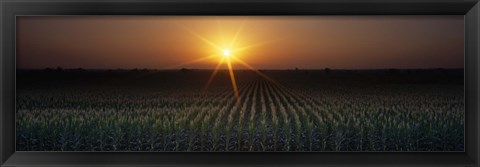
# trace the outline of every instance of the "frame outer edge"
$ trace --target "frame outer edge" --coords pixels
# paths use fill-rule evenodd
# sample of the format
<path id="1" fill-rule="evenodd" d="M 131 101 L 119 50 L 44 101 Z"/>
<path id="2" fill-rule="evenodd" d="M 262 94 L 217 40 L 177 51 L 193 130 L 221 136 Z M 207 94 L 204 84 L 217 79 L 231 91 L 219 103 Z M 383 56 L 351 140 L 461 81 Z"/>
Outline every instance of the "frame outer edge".
<path id="1" fill-rule="evenodd" d="M 9 67 L 13 64 L 9 64 L 9 59 L 6 58 L 10 53 L 11 48 L 7 47 L 15 44 L 7 44 L 12 40 L 10 39 L 13 34 L 7 34 L 3 33 L 6 27 L 4 27 L 9 20 L 11 19 L 12 11 L 7 9 L 7 8 L 12 1 L 8 0 L 0 0 L 0 23 L 4 26 L 0 26 L 0 94 L 1 92 L 0 99 L 0 166 L 3 166 L 11 154 L 7 148 L 7 144 L 8 140 L 6 139 L 8 131 L 4 128 L 7 128 L 9 122 L 6 118 L 6 93 L 8 84 L 4 83 L 10 78 L 7 78 L 5 67 Z M 480 3 L 477 2 L 466 15 L 465 22 L 469 21 L 469 25 L 472 30 L 466 36 L 467 39 L 475 44 L 480 43 Z M 473 93 L 476 100 L 480 95 L 478 82 L 480 82 L 480 68 L 476 66 L 480 65 L 480 51 L 479 46 L 469 46 L 465 45 L 466 53 L 472 54 L 471 61 L 477 64 L 474 68 L 474 78 L 472 78 L 474 84 L 472 88 L 476 89 L 470 93 Z M 477 128 L 472 135 L 473 142 L 474 144 L 472 154 L 470 154 L 470 158 L 475 161 L 475 166 L 479 167 L 480 155 L 480 134 Z M 476 127 L 480 127 L 480 116 L 479 112 L 480 104 L 478 101 L 473 104 L 476 109 L 476 111 L 472 118 L 477 120 L 473 122 Z"/>
<path id="2" fill-rule="evenodd" d="M 3 82 L 4 84 L 3 76 L 3 72 L 4 74 L 3 68 L 0 68 L 0 167 L 6 160 L 6 158 L 4 158 L 4 141 L 2 136 L 5 136 L 4 131 L 4 114 L 6 111 L 4 110 L 3 99 L 4 94 L 3 91 Z M 1 26 L 0 31 L 0 63 L 3 67 L 3 57 L 5 56 L 3 48 L 3 41 L 5 40 L 3 34 L 3 30 L 4 32 L 3 26 Z M 5 26 L 4 19 L 4 1 L 0 1 L 0 23 Z"/>
<path id="3" fill-rule="evenodd" d="M 8 33 L 15 29 L 15 24 L 12 25 L 12 20 L 14 21 L 15 14 L 13 10 L 8 7 L 12 7 L 12 3 L 4 0 L 0 0 L 0 22 L 1 24 L 0 33 L 0 94 L 1 92 L 0 99 L 0 166 L 4 166 L 6 162 L 15 152 L 15 144 L 11 144 L 15 142 L 15 132 L 14 128 L 15 126 L 14 115 L 10 115 L 6 112 L 11 112 L 8 107 L 14 107 L 14 104 L 9 104 L 10 102 L 14 102 L 15 100 L 11 98 L 9 93 L 15 90 L 11 88 L 15 83 L 11 83 L 12 79 L 12 76 L 7 74 L 14 72 L 15 68 L 11 68 L 16 66 L 12 62 L 15 50 L 15 33 Z"/>
<path id="4" fill-rule="evenodd" d="M 479 22 L 480 16 L 480 2 L 477 2 L 477 3 L 474 7 L 476 11 L 476 32 L 477 34 L 476 39 L 477 39 L 476 43 L 478 44 L 478 43 L 480 39 L 480 20 Z M 477 98 L 475 99 L 479 100 L 478 99 L 480 95 L 480 91 L 479 87 L 480 87 L 478 84 L 480 83 L 480 75 L 479 77 L 480 72 L 480 68 L 478 68 L 478 65 L 480 65 L 480 49 L 478 45 L 477 45 L 476 50 L 477 66 L 477 80 L 476 84 L 477 88 Z M 477 145 L 477 157 L 475 158 L 476 162 L 475 162 L 477 166 L 480 166 L 480 162 L 479 164 L 480 158 L 480 140 L 479 142 L 480 137 L 480 133 L 478 129 L 477 130 L 477 139 L 476 137 Z M 480 106 L 480 102 L 477 101 L 477 124 L 476 128 L 480 127 L 480 116 L 479 112 Z"/>
<path id="5" fill-rule="evenodd" d="M 475 110 L 472 112 L 465 112 L 465 125 L 471 128 L 465 128 L 465 150 L 469 158 L 474 161 L 474 165 L 478 167 L 480 158 L 480 141 L 478 141 L 480 138 L 480 134 L 477 128 L 480 127 L 479 118 L 480 120 L 479 107 L 480 105 L 478 101 L 479 95 L 480 93 L 478 84 L 480 80 L 479 74 L 479 70 L 478 66 L 480 63 L 479 48 L 478 44 L 480 37 L 479 23 L 480 15 L 480 4 L 477 0 L 477 2 L 465 15 L 465 55 L 466 62 L 465 67 L 466 71 L 465 76 L 465 89 L 470 89 L 470 91 L 466 91 L 465 94 L 466 95 L 465 104 L 466 109 Z"/>
<path id="6" fill-rule="evenodd" d="M 476 74 L 477 80 L 475 84 L 476 84 L 476 88 L 477 92 L 476 97 L 475 99 L 479 100 L 480 94 L 480 88 L 479 90 L 480 84 L 479 86 L 480 80 L 480 68 L 477 66 L 480 65 L 480 46 L 478 46 L 480 38 L 480 20 L 479 22 L 480 16 L 480 2 L 476 2 L 478 3 L 472 8 L 476 12 L 475 16 L 475 21 L 476 27 L 475 25 L 476 31 L 475 30 L 476 34 L 475 40 L 476 39 L 475 43 L 477 44 L 476 49 L 476 60 L 477 58 L 476 64 L 477 62 L 476 70 Z M 476 165 L 480 166 L 480 138 L 480 133 L 478 128 L 476 132 L 477 134 L 476 140 L 477 150 L 476 157 L 474 157 Z M 477 105 L 476 109 L 477 109 L 476 113 L 477 115 L 476 119 L 477 123 L 476 127 L 479 128 L 480 126 L 480 102 L 478 101 L 477 100 Z"/>
<path id="7" fill-rule="evenodd" d="M 465 54 L 470 55 L 469 60 L 471 61 L 470 64 L 475 64 L 470 71 L 474 73 L 468 76 L 475 76 L 474 79 L 467 81 L 467 83 L 474 84 L 470 87 L 474 89 L 471 93 L 476 101 L 471 101 L 476 112 L 472 112 L 471 118 L 466 117 L 465 121 L 475 119 L 477 119 L 471 123 L 468 123 L 478 128 L 480 127 L 480 105 L 479 101 L 480 93 L 479 85 L 480 81 L 480 68 L 477 66 L 480 65 L 480 49 L 478 44 L 480 41 L 480 3 L 479 1 L 466 13 L 465 22 L 465 39 L 466 37 Z M 464 133 L 475 132 L 471 135 L 473 142 L 470 144 L 474 144 L 470 148 L 476 150 L 466 150 L 471 159 L 474 160 L 475 166 L 480 166 L 480 134 L 479 129 L 474 129 Z M 465 147 L 469 147 L 467 144 Z M 467 142 L 466 144 L 470 143 L 471 142 Z"/>
<path id="8" fill-rule="evenodd" d="M 477 66 L 480 65 L 480 46 L 478 45 L 480 41 L 480 20 L 479 22 L 480 16 L 480 2 L 477 2 L 477 3 L 471 10 L 468 14 L 471 12 L 473 19 L 468 21 L 473 21 L 472 25 L 470 25 L 474 27 L 474 34 L 471 34 L 473 38 L 474 42 L 478 46 L 474 46 L 473 50 L 472 57 L 474 57 L 476 61 L 474 62 L 477 64 L 475 67 L 475 72 L 476 77 L 475 88 L 476 92 L 475 93 L 476 96 L 477 97 L 473 98 L 477 100 L 476 105 L 476 110 L 475 114 L 476 120 L 476 127 L 479 128 L 480 126 L 480 112 L 479 114 L 480 104 L 479 100 L 480 92 L 479 86 L 480 80 L 480 75 L 479 77 L 480 72 L 480 68 Z M 479 129 L 476 129 L 476 136 L 474 136 L 474 138 L 476 146 L 476 151 L 472 158 L 474 159 L 475 163 L 476 166 L 480 166 L 480 140 L 479 142 L 480 136 Z"/>

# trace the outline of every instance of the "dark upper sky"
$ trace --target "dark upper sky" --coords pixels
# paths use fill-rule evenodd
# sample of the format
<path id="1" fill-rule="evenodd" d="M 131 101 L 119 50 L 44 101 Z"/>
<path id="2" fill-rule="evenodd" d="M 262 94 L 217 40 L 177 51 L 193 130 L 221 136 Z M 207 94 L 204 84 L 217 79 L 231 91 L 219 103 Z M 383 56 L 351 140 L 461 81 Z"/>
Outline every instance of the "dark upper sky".
<path id="1" fill-rule="evenodd" d="M 464 68 L 464 16 L 253 16 L 247 17 L 225 16 L 58 16 L 18 16 L 17 21 L 17 68 L 44 68 L 49 67 L 106 69 L 107 68 L 152 68 L 156 69 L 175 68 L 214 68 L 216 63 L 221 59 L 224 49 L 230 49 L 233 56 L 257 68 L 268 69 L 303 68 L 331 68 L 354 69 L 389 68 Z M 201 61 L 191 61 L 210 55 L 215 55 Z"/>

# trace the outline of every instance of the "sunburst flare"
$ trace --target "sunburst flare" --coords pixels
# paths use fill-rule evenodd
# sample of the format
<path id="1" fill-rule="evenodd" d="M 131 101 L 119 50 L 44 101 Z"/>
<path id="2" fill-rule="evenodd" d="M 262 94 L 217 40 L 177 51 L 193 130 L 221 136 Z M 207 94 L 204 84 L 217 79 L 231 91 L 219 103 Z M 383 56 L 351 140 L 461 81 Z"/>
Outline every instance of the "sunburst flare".
<path id="1" fill-rule="evenodd" d="M 218 29 L 223 43 L 221 44 L 217 44 L 213 42 L 209 39 L 183 26 L 178 26 L 185 30 L 189 33 L 203 42 L 218 50 L 218 53 L 213 54 L 209 56 L 190 61 L 181 65 L 188 64 L 206 60 L 211 58 L 215 56 L 221 57 L 209 78 L 204 88 L 203 92 L 205 93 L 209 87 L 223 64 L 227 66 L 228 73 L 232 86 L 234 95 L 235 95 L 237 103 L 238 105 L 240 102 L 240 98 L 234 71 L 233 62 L 237 62 L 242 65 L 248 69 L 253 71 L 260 76 L 276 84 L 279 84 L 276 81 L 264 74 L 236 56 L 235 57 L 235 53 L 249 49 L 261 46 L 272 42 L 278 40 L 278 39 L 264 41 L 262 42 L 244 46 L 239 47 L 235 47 L 238 39 L 240 35 L 246 24 L 246 20 L 242 21 L 241 25 L 237 29 L 232 38 L 228 43 L 226 43 L 224 34 L 223 29 L 219 20 L 217 20 Z"/>

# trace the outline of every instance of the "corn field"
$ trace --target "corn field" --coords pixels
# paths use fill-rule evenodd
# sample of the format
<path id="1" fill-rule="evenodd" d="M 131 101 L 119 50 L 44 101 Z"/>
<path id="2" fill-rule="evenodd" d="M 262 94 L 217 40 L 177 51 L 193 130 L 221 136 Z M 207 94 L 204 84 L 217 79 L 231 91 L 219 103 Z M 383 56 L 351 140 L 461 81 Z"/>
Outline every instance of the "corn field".
<path id="1" fill-rule="evenodd" d="M 463 78 L 458 82 L 438 82 L 426 79 L 424 74 L 394 74 L 380 72 L 355 74 L 334 72 L 314 71 L 309 73 L 296 71 L 269 71 L 264 73 L 274 79 L 271 81 L 252 72 L 239 70 L 235 72 L 239 93 L 239 104 L 233 92 L 227 72 L 221 71 L 209 87 L 204 89 L 211 72 L 196 70 L 187 72 L 174 71 L 118 72 L 95 71 L 77 72 L 54 72 L 32 71 L 20 72 L 17 77 L 16 147 L 17 151 L 253 151 L 257 152 L 272 151 L 464 151 L 464 97 Z M 440 73 L 437 77 L 452 77 Z"/>

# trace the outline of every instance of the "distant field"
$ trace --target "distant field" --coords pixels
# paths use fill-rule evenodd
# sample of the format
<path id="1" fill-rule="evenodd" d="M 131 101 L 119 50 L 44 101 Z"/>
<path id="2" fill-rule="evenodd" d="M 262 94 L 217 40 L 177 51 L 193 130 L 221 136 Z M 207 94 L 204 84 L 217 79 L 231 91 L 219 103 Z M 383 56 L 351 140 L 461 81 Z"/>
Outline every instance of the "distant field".
<path id="1" fill-rule="evenodd" d="M 17 70 L 16 150 L 21 151 L 464 151 L 464 101 L 463 70 L 436 69 L 432 70 L 269 70 L 261 71 L 276 82 L 265 79 L 250 71 L 236 70 L 235 74 L 241 100 L 237 103 L 227 71 L 221 71 L 205 92 L 204 89 L 212 70 L 167 70 L 163 71 L 121 70 Z"/>

